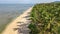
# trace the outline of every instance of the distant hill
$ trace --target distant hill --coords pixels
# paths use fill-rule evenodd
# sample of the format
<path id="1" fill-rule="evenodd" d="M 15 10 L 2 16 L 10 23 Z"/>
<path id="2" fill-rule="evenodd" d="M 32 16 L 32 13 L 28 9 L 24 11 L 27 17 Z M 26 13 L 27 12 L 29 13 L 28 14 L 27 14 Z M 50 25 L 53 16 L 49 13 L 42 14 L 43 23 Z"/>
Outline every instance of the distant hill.
<path id="1" fill-rule="evenodd" d="M 54 1 L 56 2 L 60 2 L 60 1 Z"/>
<path id="2" fill-rule="evenodd" d="M 60 3 L 60 1 L 56 1 L 53 3 Z"/>

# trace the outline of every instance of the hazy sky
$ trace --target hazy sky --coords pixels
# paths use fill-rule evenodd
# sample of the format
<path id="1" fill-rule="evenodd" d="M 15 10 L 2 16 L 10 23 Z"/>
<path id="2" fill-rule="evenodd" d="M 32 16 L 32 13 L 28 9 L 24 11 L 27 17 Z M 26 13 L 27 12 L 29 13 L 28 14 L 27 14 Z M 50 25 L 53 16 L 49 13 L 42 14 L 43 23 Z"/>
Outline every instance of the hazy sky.
<path id="1" fill-rule="evenodd" d="M 35 3 L 39 3 L 48 2 L 59 1 L 60 1 L 60 0 L 0 0 L 0 3 L 20 3 L 29 4 L 33 3 L 31 4 Z"/>

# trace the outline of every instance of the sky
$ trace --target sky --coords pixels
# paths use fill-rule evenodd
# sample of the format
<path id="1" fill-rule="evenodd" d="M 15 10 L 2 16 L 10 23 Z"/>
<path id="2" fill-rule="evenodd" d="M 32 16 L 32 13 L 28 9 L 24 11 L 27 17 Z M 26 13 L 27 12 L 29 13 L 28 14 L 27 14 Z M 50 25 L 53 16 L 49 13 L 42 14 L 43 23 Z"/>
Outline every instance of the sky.
<path id="1" fill-rule="evenodd" d="M 0 0 L 0 4 L 3 3 L 9 3 L 7 4 L 11 3 L 15 3 L 26 4 L 30 4 L 41 3 L 52 2 L 56 1 L 60 1 L 60 0 Z"/>

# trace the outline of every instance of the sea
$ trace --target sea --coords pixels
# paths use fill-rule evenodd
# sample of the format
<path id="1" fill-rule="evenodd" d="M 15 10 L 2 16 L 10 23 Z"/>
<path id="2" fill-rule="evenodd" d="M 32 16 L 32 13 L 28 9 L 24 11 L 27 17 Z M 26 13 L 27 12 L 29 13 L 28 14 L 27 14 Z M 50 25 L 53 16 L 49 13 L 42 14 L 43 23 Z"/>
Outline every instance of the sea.
<path id="1" fill-rule="evenodd" d="M 5 28 L 7 24 L 8 24 L 14 19 L 20 15 L 25 11 L 34 5 L 30 4 L 0 4 L 0 31 Z"/>

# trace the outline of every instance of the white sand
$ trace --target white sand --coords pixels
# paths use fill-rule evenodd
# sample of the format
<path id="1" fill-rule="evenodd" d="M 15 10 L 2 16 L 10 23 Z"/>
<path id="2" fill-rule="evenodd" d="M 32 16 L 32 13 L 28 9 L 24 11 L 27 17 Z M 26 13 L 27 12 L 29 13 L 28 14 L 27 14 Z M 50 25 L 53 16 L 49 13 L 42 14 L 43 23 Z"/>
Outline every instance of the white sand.
<path id="1" fill-rule="evenodd" d="M 14 28 L 18 28 L 17 24 L 18 25 L 20 25 L 16 22 L 24 22 L 24 24 L 27 23 L 26 20 L 27 22 L 26 18 L 22 18 L 29 15 L 28 12 L 31 12 L 32 8 L 30 8 L 27 10 L 21 15 L 11 22 L 2 33 L 3 34 L 17 34 L 18 30 L 14 31 Z"/>

